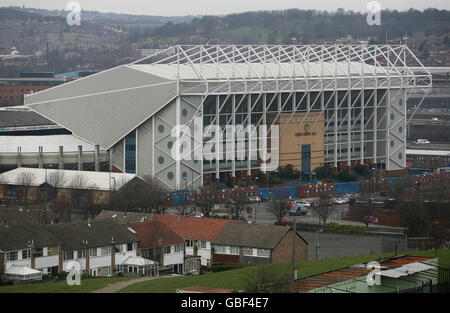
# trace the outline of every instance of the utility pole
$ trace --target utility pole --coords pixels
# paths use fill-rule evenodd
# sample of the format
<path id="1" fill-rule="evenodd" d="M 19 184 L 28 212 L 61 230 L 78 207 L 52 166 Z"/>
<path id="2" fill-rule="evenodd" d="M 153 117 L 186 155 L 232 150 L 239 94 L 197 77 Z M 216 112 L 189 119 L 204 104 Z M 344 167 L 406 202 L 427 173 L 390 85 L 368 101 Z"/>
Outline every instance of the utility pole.
<path id="1" fill-rule="evenodd" d="M 296 219 L 294 215 L 293 220 L 293 227 L 294 233 L 293 231 L 293 235 L 292 258 L 292 263 L 291 282 L 291 292 L 294 292 L 294 282 L 296 278 L 295 260 L 295 246 L 296 228 Z"/>

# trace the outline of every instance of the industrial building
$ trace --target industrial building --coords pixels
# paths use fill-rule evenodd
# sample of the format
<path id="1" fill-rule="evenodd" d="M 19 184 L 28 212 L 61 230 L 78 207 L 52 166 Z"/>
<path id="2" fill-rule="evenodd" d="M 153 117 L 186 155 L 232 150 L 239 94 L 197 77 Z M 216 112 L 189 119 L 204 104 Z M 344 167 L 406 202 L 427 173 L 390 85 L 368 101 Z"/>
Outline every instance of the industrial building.
<path id="1" fill-rule="evenodd" d="M 305 46 L 248 45 L 244 46 L 224 46 L 176 46 L 156 53 L 135 62 L 117 67 L 46 90 L 25 97 L 25 104 L 34 111 L 70 131 L 72 135 L 108 153 L 110 162 L 110 170 L 155 177 L 168 189 L 197 188 L 209 179 L 224 181 L 229 178 L 235 182 L 237 177 L 251 177 L 264 160 L 253 158 L 254 153 L 263 149 L 260 139 L 265 135 L 259 131 L 254 145 L 247 131 L 231 140 L 233 148 L 240 139 L 245 141 L 242 157 L 221 158 L 221 138 L 210 134 L 197 137 L 199 125 L 194 122 L 199 119 L 203 127 L 219 126 L 221 132 L 227 126 L 242 126 L 247 130 L 249 125 L 279 126 L 278 136 L 270 130 L 269 137 L 279 137 L 279 148 L 272 142 L 267 145 L 275 148 L 270 156 L 282 165 L 290 163 L 307 175 L 316 167 L 326 163 L 336 168 L 350 167 L 360 163 L 376 164 L 389 172 L 405 169 L 406 127 L 406 100 L 410 92 L 431 89 L 431 75 L 406 46 L 371 46 L 366 45 L 350 46 L 331 45 Z M 172 136 L 175 125 L 185 125 L 192 135 L 180 147 L 196 153 L 213 141 L 212 159 L 194 158 L 179 159 L 172 156 L 177 137 Z"/>

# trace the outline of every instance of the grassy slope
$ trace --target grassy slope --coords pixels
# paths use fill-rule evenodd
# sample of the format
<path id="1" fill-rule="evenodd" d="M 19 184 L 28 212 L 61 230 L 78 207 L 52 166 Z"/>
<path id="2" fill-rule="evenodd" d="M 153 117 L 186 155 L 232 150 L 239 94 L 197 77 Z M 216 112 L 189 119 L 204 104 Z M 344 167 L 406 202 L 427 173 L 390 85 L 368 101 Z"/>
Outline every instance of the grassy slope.
<path id="1" fill-rule="evenodd" d="M 52 281 L 44 283 L 9 286 L 4 286 L 0 287 L 0 293 L 88 293 L 102 288 L 114 283 L 120 282 L 126 280 L 132 279 L 136 279 L 136 277 L 116 277 L 112 278 L 97 278 L 81 280 L 81 286 L 69 286 L 65 280 L 61 281 Z"/>
<path id="2" fill-rule="evenodd" d="M 237 289 L 243 289 L 245 279 L 250 276 L 257 266 L 252 266 L 224 272 L 222 272 L 207 275 L 166 278 L 162 278 L 157 280 L 138 283 L 125 288 L 120 292 L 139 293 L 167 293 L 174 292 L 179 288 L 199 285 L 200 286 Z M 392 254 L 378 254 L 374 255 L 352 256 L 347 257 L 312 260 L 297 262 L 296 266 L 300 277 L 304 277 L 336 269 L 343 267 L 394 255 Z M 438 250 L 439 261 L 443 263 L 450 264 L 450 250 Z M 435 257 L 435 251 L 415 251 L 406 253 L 412 255 Z M 277 272 L 290 271 L 291 264 L 286 263 L 270 265 L 277 267 Z"/>

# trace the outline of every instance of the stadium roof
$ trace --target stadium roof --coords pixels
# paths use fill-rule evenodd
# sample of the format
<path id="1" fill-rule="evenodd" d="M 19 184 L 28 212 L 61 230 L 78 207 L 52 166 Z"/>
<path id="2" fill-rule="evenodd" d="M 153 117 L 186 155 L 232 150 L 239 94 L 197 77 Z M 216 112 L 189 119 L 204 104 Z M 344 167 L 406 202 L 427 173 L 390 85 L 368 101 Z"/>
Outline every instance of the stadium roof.
<path id="1" fill-rule="evenodd" d="M 360 80 L 368 78 L 365 88 L 388 88 L 392 86 L 399 88 L 425 88 L 431 84 L 431 76 L 424 67 L 425 74 L 418 74 L 411 71 L 408 66 L 423 66 L 406 46 L 274 46 L 270 45 L 242 46 L 229 45 L 227 46 L 178 46 L 163 50 L 128 65 L 123 65 L 30 95 L 25 96 L 25 103 L 28 107 L 65 128 L 86 141 L 108 149 L 156 113 L 181 94 L 203 95 L 214 94 L 259 92 L 288 92 L 318 89 L 323 90 L 348 89 L 350 83 L 357 88 L 361 88 Z M 307 79 L 315 80 L 315 84 L 304 83 Z M 339 86 L 335 86 L 334 80 L 339 80 Z"/>

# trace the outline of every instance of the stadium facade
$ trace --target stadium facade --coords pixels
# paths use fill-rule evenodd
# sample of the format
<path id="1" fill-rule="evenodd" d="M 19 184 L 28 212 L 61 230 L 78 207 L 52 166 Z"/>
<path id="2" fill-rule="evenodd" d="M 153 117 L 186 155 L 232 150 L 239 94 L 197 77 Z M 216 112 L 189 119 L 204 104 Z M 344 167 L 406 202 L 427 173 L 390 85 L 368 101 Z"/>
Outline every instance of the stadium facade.
<path id="1" fill-rule="evenodd" d="M 280 165 L 291 164 L 308 175 L 316 166 L 327 163 L 336 168 L 369 162 L 389 171 L 401 170 L 405 167 L 406 131 L 406 100 L 410 92 L 431 89 L 431 75 L 406 46 L 376 46 L 368 45 L 346 46 L 276 46 L 272 45 L 248 46 L 175 46 L 130 64 L 120 66 L 25 97 L 25 103 L 29 108 L 69 130 L 74 135 L 109 152 L 111 169 L 156 178 L 169 189 L 196 188 L 208 179 L 222 179 L 249 176 L 260 167 L 261 160 L 251 158 L 251 153 L 260 148 L 245 140 L 245 157 L 219 160 L 182 160 L 174 158 L 171 152 L 176 138 L 172 136 L 175 125 L 184 125 L 194 134 L 199 131 L 194 121 L 200 119 L 205 127 L 211 125 L 224 129 L 226 125 L 278 126 L 280 142 L 278 154 Z M 203 136 L 199 144 L 194 135 L 189 138 L 192 149 L 200 148 L 211 139 Z"/>

